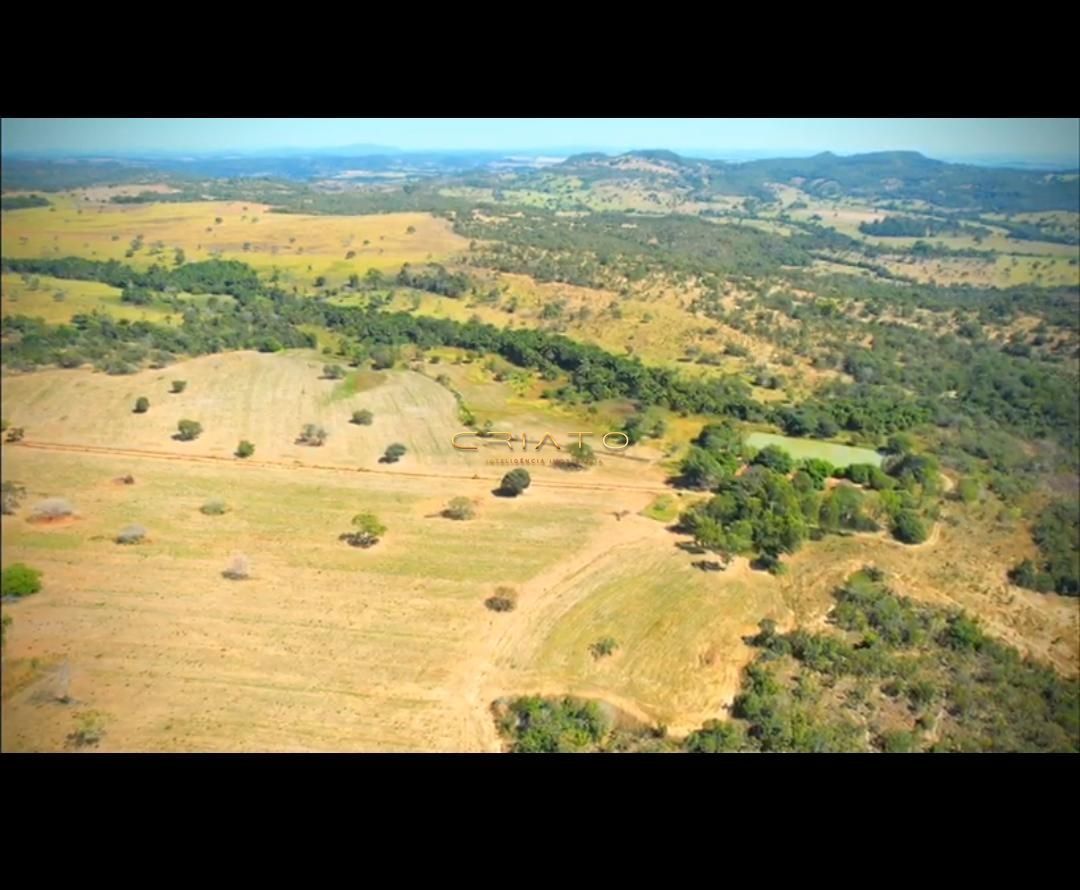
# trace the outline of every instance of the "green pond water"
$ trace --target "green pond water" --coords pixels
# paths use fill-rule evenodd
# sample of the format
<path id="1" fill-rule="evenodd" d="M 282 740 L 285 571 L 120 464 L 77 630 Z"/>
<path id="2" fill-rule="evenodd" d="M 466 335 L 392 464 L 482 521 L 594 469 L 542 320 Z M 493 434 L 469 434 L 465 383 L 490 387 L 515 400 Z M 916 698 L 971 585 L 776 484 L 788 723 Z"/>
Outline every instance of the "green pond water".
<path id="1" fill-rule="evenodd" d="M 863 463 L 880 466 L 884 457 L 874 450 L 837 444 L 806 438 L 798 438 L 763 432 L 753 432 L 746 439 L 746 443 L 755 448 L 760 449 L 770 445 L 778 446 L 787 452 L 795 459 L 818 458 L 825 460 L 837 467 L 845 467 L 852 464 Z"/>

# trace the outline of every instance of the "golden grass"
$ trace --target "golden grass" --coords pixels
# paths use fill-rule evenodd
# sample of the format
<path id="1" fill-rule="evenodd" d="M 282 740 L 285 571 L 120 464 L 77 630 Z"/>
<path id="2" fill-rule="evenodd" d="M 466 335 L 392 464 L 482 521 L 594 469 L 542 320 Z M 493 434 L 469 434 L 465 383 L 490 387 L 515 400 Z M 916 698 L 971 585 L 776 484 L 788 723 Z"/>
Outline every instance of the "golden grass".
<path id="1" fill-rule="evenodd" d="M 13 257 L 81 256 L 99 260 L 115 259 L 143 269 L 156 262 L 171 267 L 175 248 L 182 248 L 188 261 L 204 260 L 216 255 L 241 260 L 268 274 L 276 269 L 283 281 L 309 289 L 317 276 L 324 276 L 330 286 L 343 284 L 351 273 L 363 275 L 371 268 L 396 272 L 404 262 L 443 261 L 468 245 L 466 240 L 452 233 L 450 223 L 423 213 L 401 213 L 365 216 L 332 216 L 272 213 L 267 205 L 237 202 L 213 202 L 119 205 L 78 201 L 71 195 L 56 196 L 56 209 L 38 208 L 5 215 L 2 238 L 2 255 Z M 124 256 L 137 236 L 142 234 L 144 246 L 131 257 Z M 162 252 L 153 256 L 151 252 L 160 241 Z M 352 259 L 345 258 L 350 251 L 356 252 Z"/>
<path id="2" fill-rule="evenodd" d="M 6 274 L 1 277 L 2 292 L 0 299 L 0 315 L 23 315 L 40 318 L 51 324 L 68 323 L 74 315 L 103 311 L 114 318 L 161 323 L 172 314 L 167 309 L 157 306 L 138 306 L 121 302 L 119 289 L 97 282 L 58 279 L 47 276 L 32 276 L 39 282 L 36 289 L 31 289 L 27 279 L 19 275 Z"/>

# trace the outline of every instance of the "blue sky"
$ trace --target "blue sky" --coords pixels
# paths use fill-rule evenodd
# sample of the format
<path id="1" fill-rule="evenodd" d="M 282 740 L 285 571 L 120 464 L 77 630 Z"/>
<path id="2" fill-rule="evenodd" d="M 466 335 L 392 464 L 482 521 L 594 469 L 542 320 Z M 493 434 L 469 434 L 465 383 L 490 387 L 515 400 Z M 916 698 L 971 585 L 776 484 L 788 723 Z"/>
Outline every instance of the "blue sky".
<path id="1" fill-rule="evenodd" d="M 3 152 L 97 152 L 180 151 L 188 152 L 243 151 L 277 148 L 322 148 L 362 143 L 390 146 L 408 150 L 435 149 L 558 150 L 568 148 L 629 149 L 658 148 L 715 154 L 765 151 L 804 154 L 828 149 L 840 154 L 889 149 L 917 150 L 934 157 L 995 156 L 1063 160 L 1076 167 L 1080 153 L 1080 119 L 817 118 L 689 119 L 570 118 L 346 119 L 175 118 L 83 119 L 3 119 L 0 146 Z"/>

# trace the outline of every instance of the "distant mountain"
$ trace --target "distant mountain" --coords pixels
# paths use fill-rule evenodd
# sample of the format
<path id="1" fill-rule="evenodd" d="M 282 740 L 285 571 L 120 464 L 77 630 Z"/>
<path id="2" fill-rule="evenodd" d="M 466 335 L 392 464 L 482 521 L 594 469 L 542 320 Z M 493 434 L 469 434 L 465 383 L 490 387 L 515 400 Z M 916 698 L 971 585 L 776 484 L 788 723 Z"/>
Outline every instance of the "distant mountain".
<path id="1" fill-rule="evenodd" d="M 1049 171 L 950 163 L 929 158 L 915 151 L 892 151 L 840 156 L 828 151 L 802 158 L 774 158 L 737 162 L 683 157 L 665 150 L 629 152 L 614 156 L 597 153 L 579 154 L 569 158 L 556 168 L 594 181 L 609 176 L 624 179 L 632 173 L 640 177 L 662 174 L 668 186 L 673 176 L 699 200 L 707 200 L 710 195 L 739 195 L 770 199 L 770 184 L 795 185 L 812 196 L 827 197 L 849 196 L 881 200 L 921 200 L 944 208 L 1007 212 L 1059 209 L 1080 210 L 1080 178 L 1068 170 Z M 642 169 L 641 160 L 663 169 Z"/>
<path id="2" fill-rule="evenodd" d="M 437 177 L 453 180 L 464 177 L 499 189 L 508 175 L 541 189 L 547 188 L 540 167 L 549 173 L 572 175 L 589 184 L 611 179 L 642 184 L 650 191 L 703 203 L 725 195 L 772 201 L 776 184 L 795 186 L 811 196 L 825 198 L 845 196 L 874 201 L 923 201 L 941 208 L 976 212 L 1016 212 L 1080 208 L 1080 178 L 1073 171 L 985 166 L 932 159 L 914 151 L 890 151 L 841 156 L 827 151 L 809 156 L 738 161 L 686 157 L 665 149 L 637 150 L 616 154 L 592 151 L 576 153 L 560 161 L 526 152 L 452 151 L 413 152 L 366 144 L 317 150 L 285 149 L 252 153 L 43 158 L 3 157 L 3 189 L 57 190 L 95 182 L 133 182 L 167 178 L 196 179 L 272 178 L 296 181 L 347 180 L 357 183 Z"/>

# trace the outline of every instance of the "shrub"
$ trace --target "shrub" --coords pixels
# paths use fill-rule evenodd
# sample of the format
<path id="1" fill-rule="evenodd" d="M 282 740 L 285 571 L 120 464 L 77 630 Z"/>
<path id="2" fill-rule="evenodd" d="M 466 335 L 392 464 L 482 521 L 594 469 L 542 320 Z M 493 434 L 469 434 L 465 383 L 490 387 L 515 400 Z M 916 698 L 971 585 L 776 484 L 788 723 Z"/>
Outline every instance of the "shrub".
<path id="1" fill-rule="evenodd" d="M 883 733 L 880 740 L 881 750 L 887 753 L 909 753 L 916 749 L 917 743 L 917 738 L 910 732 L 902 730 L 896 730 Z"/>
<path id="2" fill-rule="evenodd" d="M 222 575 L 229 580 L 243 580 L 250 577 L 250 564 L 247 556 L 242 554 L 237 554 L 232 557 L 227 568 L 223 571 Z"/>
<path id="3" fill-rule="evenodd" d="M 795 464 L 789 453 L 774 445 L 768 445 L 759 452 L 753 460 L 753 464 L 764 466 L 778 473 L 785 474 L 789 473 Z"/>
<path id="4" fill-rule="evenodd" d="M 516 497 L 525 491 L 531 485 L 531 478 L 528 472 L 522 468 L 517 468 L 505 474 L 501 482 L 499 490 L 504 495 Z"/>
<path id="5" fill-rule="evenodd" d="M 582 468 L 590 467 L 596 464 L 597 459 L 593 450 L 587 443 L 579 442 L 570 446 L 568 450 L 573 465 Z"/>
<path id="6" fill-rule="evenodd" d="M 442 512 L 444 517 L 456 520 L 468 520 L 474 518 L 475 514 L 475 510 L 472 501 L 465 497 L 454 497 Z"/>
<path id="7" fill-rule="evenodd" d="M 6 647 L 6 633 L 7 629 L 13 622 L 11 616 L 5 614 L 0 621 L 0 650 Z"/>
<path id="8" fill-rule="evenodd" d="M 618 647 L 616 640 L 609 636 L 601 639 L 590 645 L 590 651 L 594 658 L 598 659 L 603 657 L 610 656 Z"/>
<path id="9" fill-rule="evenodd" d="M 298 443 L 316 447 L 322 446 L 328 436 L 328 432 L 322 427 L 315 424 L 309 423 L 303 427 L 298 439 Z"/>
<path id="10" fill-rule="evenodd" d="M 396 463 L 406 452 L 406 447 L 399 443 L 395 443 L 388 446 L 380 462 L 389 463 Z"/>
<path id="11" fill-rule="evenodd" d="M 224 501 L 220 499 L 212 499 L 205 502 L 200 508 L 200 512 L 206 515 L 222 515 L 227 512 L 227 507 Z"/>
<path id="12" fill-rule="evenodd" d="M 7 430 L 5 441 L 11 443 L 20 441 L 24 438 L 25 432 L 24 428 L 20 427 L 13 427 Z"/>
<path id="13" fill-rule="evenodd" d="M 366 409 L 353 411 L 352 415 L 351 422 L 358 425 L 371 425 L 373 421 L 373 415 L 371 411 Z"/>
<path id="14" fill-rule="evenodd" d="M 140 525 L 131 525 L 124 528 L 115 538 L 115 542 L 119 544 L 137 544 L 144 541 L 146 534 L 146 529 Z"/>
<path id="15" fill-rule="evenodd" d="M 143 397 L 139 397 L 136 401 L 134 408 L 134 413 L 146 413 L 150 406 L 149 398 Z"/>
<path id="16" fill-rule="evenodd" d="M 46 521 L 69 517 L 74 514 L 74 510 L 70 502 L 62 498 L 49 498 L 37 504 L 32 510 L 31 521 Z"/>
<path id="17" fill-rule="evenodd" d="M 381 346 L 373 349 L 371 355 L 372 367 L 377 370 L 387 369 L 392 368 L 395 362 L 395 357 L 393 351 L 388 347 Z"/>
<path id="18" fill-rule="evenodd" d="M 345 370 L 341 365 L 335 364 L 329 364 L 323 366 L 323 377 L 326 379 L 341 379 L 345 377 Z"/>
<path id="19" fill-rule="evenodd" d="M 187 382 L 183 380 L 173 380 L 171 387 L 171 392 L 177 394 L 182 393 L 185 389 L 187 385 Z"/>
<path id="20" fill-rule="evenodd" d="M 927 530 L 922 520 L 917 513 L 909 509 L 902 509 L 896 516 L 893 526 L 893 534 L 899 540 L 908 544 L 916 544 L 924 542 L 927 538 Z"/>
<path id="21" fill-rule="evenodd" d="M 0 578 L 0 594 L 4 597 L 21 597 L 37 593 L 41 588 L 41 571 L 29 567 L 21 563 L 15 563 L 4 569 Z"/>
<path id="22" fill-rule="evenodd" d="M 518 595 L 516 591 L 512 588 L 504 586 L 499 586 L 496 590 L 494 594 L 485 600 L 485 606 L 490 610 L 498 612 L 505 612 L 512 611 L 516 606 Z"/>
<path id="23" fill-rule="evenodd" d="M 70 747 L 79 748 L 96 745 L 104 735 L 104 728 L 103 721 L 100 715 L 94 712 L 86 712 L 78 716 L 78 723 L 76 729 L 67 736 L 67 742 Z"/>
<path id="24" fill-rule="evenodd" d="M 970 477 L 965 477 L 958 482 L 956 489 L 956 498 L 966 503 L 973 503 L 979 499 L 981 492 L 981 488 L 978 480 Z"/>
<path id="25" fill-rule="evenodd" d="M 0 486 L 0 511 L 4 515 L 13 515 L 19 503 L 19 501 L 25 494 L 25 488 L 12 481 L 4 481 Z"/>
<path id="26" fill-rule="evenodd" d="M 178 422 L 178 432 L 175 438 L 181 441 L 190 441 L 196 439 L 202 433 L 202 428 L 200 423 L 189 419 L 183 419 Z"/>
<path id="27" fill-rule="evenodd" d="M 239 458 L 246 458 L 252 456 L 255 451 L 255 446 L 249 441 L 241 439 L 235 452 L 235 456 Z"/>

